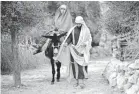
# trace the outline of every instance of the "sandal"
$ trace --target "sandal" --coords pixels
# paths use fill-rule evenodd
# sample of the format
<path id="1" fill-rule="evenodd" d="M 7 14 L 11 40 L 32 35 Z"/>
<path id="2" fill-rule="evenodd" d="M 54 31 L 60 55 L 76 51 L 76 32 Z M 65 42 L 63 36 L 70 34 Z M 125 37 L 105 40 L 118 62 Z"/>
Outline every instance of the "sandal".
<path id="1" fill-rule="evenodd" d="M 78 83 L 77 83 L 72 86 L 75 87 L 76 87 L 80 84 Z"/>
<path id="2" fill-rule="evenodd" d="M 83 83 L 81 83 L 80 86 L 81 89 L 84 89 L 85 88 L 85 84 Z"/>

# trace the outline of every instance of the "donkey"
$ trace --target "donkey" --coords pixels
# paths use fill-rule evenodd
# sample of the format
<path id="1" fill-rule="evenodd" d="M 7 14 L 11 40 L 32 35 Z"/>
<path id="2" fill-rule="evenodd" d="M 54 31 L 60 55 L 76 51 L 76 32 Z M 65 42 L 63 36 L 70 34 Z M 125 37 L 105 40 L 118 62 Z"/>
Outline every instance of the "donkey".
<path id="1" fill-rule="evenodd" d="M 61 63 L 58 61 L 56 61 L 52 58 L 57 55 L 60 47 L 61 41 L 60 43 L 60 38 L 66 35 L 67 32 L 64 33 L 63 33 L 59 35 L 58 36 L 55 32 L 53 35 L 54 36 L 41 36 L 43 37 L 51 39 L 51 43 L 50 41 L 47 48 L 45 51 L 45 56 L 49 58 L 51 62 L 52 70 L 52 79 L 51 84 L 54 84 L 55 80 L 55 63 L 57 67 L 57 82 L 61 81 L 59 80 L 60 78 L 60 73 Z"/>

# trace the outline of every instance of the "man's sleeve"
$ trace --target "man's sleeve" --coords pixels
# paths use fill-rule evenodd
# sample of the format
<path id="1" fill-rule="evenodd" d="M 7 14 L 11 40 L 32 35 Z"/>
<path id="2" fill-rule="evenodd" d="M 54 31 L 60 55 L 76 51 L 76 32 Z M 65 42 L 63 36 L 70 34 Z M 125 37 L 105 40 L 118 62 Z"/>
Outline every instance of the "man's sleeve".
<path id="1" fill-rule="evenodd" d="M 72 35 L 70 34 L 66 42 L 69 44 L 72 42 Z"/>

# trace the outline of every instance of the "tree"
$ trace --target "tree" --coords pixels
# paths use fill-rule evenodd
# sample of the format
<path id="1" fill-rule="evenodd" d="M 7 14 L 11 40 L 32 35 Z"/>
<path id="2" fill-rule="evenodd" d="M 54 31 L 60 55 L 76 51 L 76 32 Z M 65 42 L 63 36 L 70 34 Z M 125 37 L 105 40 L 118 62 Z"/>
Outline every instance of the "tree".
<path id="1" fill-rule="evenodd" d="M 2 19 L 1 17 L 2 21 L 2 33 L 6 32 L 11 33 L 12 47 L 12 55 L 13 53 L 12 62 L 13 67 L 12 65 L 13 70 L 12 68 L 13 72 L 14 84 L 16 86 L 20 86 L 21 84 L 20 69 L 20 64 L 18 60 L 18 47 L 17 43 L 18 45 L 17 37 L 17 33 L 19 29 L 19 26 L 18 17 L 20 17 L 20 15 L 18 11 L 16 11 L 14 4 L 17 2 L 2 2 Z"/>
<path id="2" fill-rule="evenodd" d="M 115 33 L 119 34 L 121 33 L 125 33 L 126 30 L 127 32 L 129 31 L 125 29 L 128 28 L 132 29 L 138 25 L 139 17 L 139 2 L 133 1 L 125 1 L 127 2 L 123 1 L 119 2 L 113 1 L 115 2 L 105 2 L 105 3 L 109 8 L 109 10 L 104 14 L 105 16 L 105 24 L 107 28 L 107 30 L 113 33 L 113 34 Z"/>
<path id="3" fill-rule="evenodd" d="M 137 40 L 138 40 L 139 35 L 139 27 L 138 29 L 139 23 L 139 2 L 133 1 L 129 1 L 113 2 L 109 1 L 111 2 L 105 2 L 105 3 L 109 8 L 105 13 L 104 15 L 105 25 L 108 32 L 112 33 L 112 34 L 117 36 L 118 40 L 120 40 L 119 44 L 122 60 L 132 60 L 137 59 L 139 54 L 138 53 L 138 44 L 139 44 Z M 123 44 L 125 43 L 126 45 Z"/>
<path id="4" fill-rule="evenodd" d="M 12 2 L 2 1 L 1 4 L 2 12 L 1 10 L 2 15 L 1 16 L 2 26 L 1 31 L 2 29 L 2 34 L 7 34 L 7 33 L 11 35 L 11 40 L 12 58 L 12 64 L 8 64 L 13 66 L 11 66 L 14 76 L 13 74 L 14 82 L 15 86 L 20 86 L 21 84 L 21 78 L 20 73 L 21 69 L 21 65 L 18 59 L 19 53 L 18 55 L 18 51 L 19 35 L 23 35 L 25 36 L 31 34 L 35 34 L 30 32 L 32 31 L 26 30 L 23 29 L 27 27 L 31 28 L 35 26 L 39 23 L 45 21 L 43 21 L 45 17 L 49 16 L 49 14 L 46 14 L 47 10 L 47 6 L 48 2 L 24 2 L 20 1 L 16 2 Z M 36 36 L 39 35 L 40 32 L 37 32 Z M 41 24 L 40 28 L 44 26 L 45 25 Z M 47 29 L 45 32 L 46 33 Z M 35 35 L 34 35 L 31 36 L 35 36 Z"/>

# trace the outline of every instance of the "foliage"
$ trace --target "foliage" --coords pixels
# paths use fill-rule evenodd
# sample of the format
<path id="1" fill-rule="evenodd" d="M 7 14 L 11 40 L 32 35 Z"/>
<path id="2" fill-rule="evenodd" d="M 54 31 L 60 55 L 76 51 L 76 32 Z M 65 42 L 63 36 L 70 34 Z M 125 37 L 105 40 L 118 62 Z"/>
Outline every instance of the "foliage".
<path id="1" fill-rule="evenodd" d="M 124 1 L 118 2 L 119 1 L 115 2 L 105 2 L 105 3 L 109 8 L 107 12 L 105 12 L 105 25 L 108 31 L 117 36 L 118 40 L 121 40 L 119 44 L 120 45 L 124 45 L 124 41 L 126 45 L 125 47 L 120 46 L 120 49 L 119 49 L 122 54 L 121 55 L 122 60 L 132 60 L 137 59 L 139 54 L 138 51 L 139 50 L 138 45 L 138 40 L 139 34 L 138 36 L 139 30 L 139 2 L 137 1 Z"/>
<path id="2" fill-rule="evenodd" d="M 108 7 L 109 5 L 109 9 L 105 14 L 106 19 L 105 20 L 106 28 L 111 32 L 114 34 L 116 34 L 125 33 L 131 31 L 137 24 L 138 26 L 139 18 L 139 2 L 135 1 L 123 1 L 117 2 L 119 1 L 115 2 L 117 1 L 112 2 L 108 1 L 110 2 L 105 2 Z"/>

